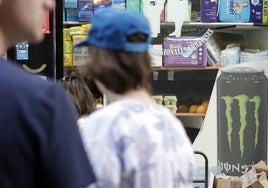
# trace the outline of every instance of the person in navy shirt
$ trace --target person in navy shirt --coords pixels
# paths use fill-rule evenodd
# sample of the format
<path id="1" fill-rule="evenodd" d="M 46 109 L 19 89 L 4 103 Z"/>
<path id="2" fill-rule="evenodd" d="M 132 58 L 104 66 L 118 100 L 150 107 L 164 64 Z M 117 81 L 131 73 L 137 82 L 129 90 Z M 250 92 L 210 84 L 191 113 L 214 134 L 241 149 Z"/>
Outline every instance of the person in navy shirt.
<path id="1" fill-rule="evenodd" d="M 0 188 L 39 188 L 43 187 L 52 188 L 84 188 L 96 180 L 92 172 L 89 160 L 85 152 L 76 122 L 76 114 L 75 109 L 70 100 L 67 96 L 65 90 L 54 81 L 45 81 L 27 72 L 15 64 L 0 58 Z M 19 42 L 24 41 L 28 41 L 33 44 L 39 42 L 43 39 L 42 26 L 42 22 L 45 12 L 53 8 L 54 0 L 0 0 L 0 51 L 7 49 Z"/>

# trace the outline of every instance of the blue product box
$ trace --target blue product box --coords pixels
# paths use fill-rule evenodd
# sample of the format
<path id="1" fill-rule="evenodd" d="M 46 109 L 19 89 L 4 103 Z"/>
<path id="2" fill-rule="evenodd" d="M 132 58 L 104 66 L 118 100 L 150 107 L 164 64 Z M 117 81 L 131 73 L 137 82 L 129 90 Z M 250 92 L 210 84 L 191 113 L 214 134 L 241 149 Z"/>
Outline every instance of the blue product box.
<path id="1" fill-rule="evenodd" d="M 219 1 L 219 21 L 224 22 L 249 22 L 250 16 L 250 5 L 249 0 L 223 0 Z"/>
<path id="2" fill-rule="evenodd" d="M 64 7 L 67 8 L 77 8 L 77 0 L 64 0 Z"/>
<path id="3" fill-rule="evenodd" d="M 91 22 L 91 19 L 93 15 L 93 11 L 78 11 L 78 21 L 81 22 Z"/>
<path id="4" fill-rule="evenodd" d="M 93 15 L 93 1 L 91 0 L 78 0 L 78 21 L 81 22 L 90 22 Z"/>
<path id="5" fill-rule="evenodd" d="M 69 22 L 67 21 L 71 22 L 74 21 L 72 22 L 77 22 L 78 20 L 78 9 L 76 8 L 67 8 L 69 9 L 65 9 L 65 11 L 66 21 Z"/>
<path id="6" fill-rule="evenodd" d="M 263 1 L 261 0 L 250 0 L 250 20 L 248 21 L 252 22 L 257 23 L 262 23 L 262 9 Z"/>

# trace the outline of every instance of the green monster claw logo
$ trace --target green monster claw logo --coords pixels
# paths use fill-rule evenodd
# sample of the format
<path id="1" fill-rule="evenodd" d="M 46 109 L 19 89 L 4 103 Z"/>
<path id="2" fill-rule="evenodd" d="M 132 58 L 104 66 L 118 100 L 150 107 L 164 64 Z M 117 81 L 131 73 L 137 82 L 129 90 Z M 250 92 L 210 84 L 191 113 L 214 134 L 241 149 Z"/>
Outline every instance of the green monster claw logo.
<path id="1" fill-rule="evenodd" d="M 256 128 L 255 135 L 254 144 L 256 149 L 256 147 L 258 143 L 259 125 L 260 127 L 259 117 L 259 110 L 261 102 L 261 100 L 260 96 L 254 96 L 254 97 L 250 99 L 247 95 L 243 94 L 232 97 L 230 96 L 224 96 L 220 97 L 224 100 L 226 106 L 226 110 L 225 113 L 227 120 L 227 134 L 229 146 L 230 151 L 232 151 L 231 142 L 232 144 L 232 132 L 233 128 L 232 127 L 233 119 L 231 114 L 232 106 L 234 99 L 238 101 L 240 117 L 240 122 L 241 124 L 239 132 L 239 137 L 240 147 L 241 157 L 243 156 L 244 152 L 244 134 L 247 124 L 246 115 L 247 117 L 247 106 L 248 102 L 253 103 L 255 104 L 254 109 L 254 115 Z"/>

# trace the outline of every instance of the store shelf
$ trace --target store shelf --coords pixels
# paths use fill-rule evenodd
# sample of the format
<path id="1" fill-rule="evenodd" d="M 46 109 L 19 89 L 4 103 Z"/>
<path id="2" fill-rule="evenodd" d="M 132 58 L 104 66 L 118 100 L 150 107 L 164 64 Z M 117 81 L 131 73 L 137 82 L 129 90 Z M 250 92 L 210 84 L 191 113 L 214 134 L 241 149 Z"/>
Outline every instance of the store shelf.
<path id="1" fill-rule="evenodd" d="M 222 67 L 218 66 L 210 66 L 200 67 L 196 67 L 190 66 L 192 67 L 152 67 L 152 71 L 171 71 L 186 70 L 191 70 L 189 71 L 198 70 L 217 70 Z"/>
<path id="2" fill-rule="evenodd" d="M 263 28 L 267 28 L 268 26 L 268 25 L 256 24 L 251 22 L 247 23 L 242 23 L 238 22 L 233 23 L 219 22 L 208 23 L 202 22 L 186 22 L 184 23 L 183 24 L 183 29 L 192 28 L 206 28 L 225 29 L 231 28 L 238 29 L 244 29 L 242 28 L 249 30 L 247 29 L 253 28 L 252 26 L 257 26 L 255 27 L 254 28 L 255 31 L 256 29 L 256 27 Z M 64 21 L 63 24 L 65 26 L 77 26 L 79 25 L 86 24 L 89 22 L 80 22 L 68 21 Z M 170 28 L 175 27 L 174 22 L 163 22 L 165 23 L 161 23 L 160 26 L 162 28 Z"/>
<path id="3" fill-rule="evenodd" d="M 246 26 L 246 27 L 250 26 L 254 26 L 254 23 L 251 22 L 247 23 L 234 23 L 218 22 L 207 23 L 203 22 L 186 22 L 182 24 L 185 29 L 186 27 L 203 28 L 207 27 L 208 28 L 218 28 L 235 27 L 241 27 Z M 163 28 L 166 27 L 170 28 L 170 27 L 174 26 L 174 23 L 172 22 L 164 22 L 166 23 L 161 23 L 161 27 Z"/>
<path id="4" fill-rule="evenodd" d="M 217 22 L 208 23 L 202 22 L 185 22 L 184 24 L 183 22 L 183 27 L 202 27 L 218 28 L 229 27 L 246 26 L 263 26 L 259 24 L 255 24 L 251 22 L 247 23 L 243 23 L 237 22 L 239 23 L 234 22 L 236 23 Z M 64 21 L 63 24 L 66 25 L 79 25 L 84 24 L 89 22 L 85 22 L 69 21 Z M 170 27 L 174 26 L 174 22 L 165 22 L 160 24 L 162 28 L 166 27 L 170 28 Z"/>
<path id="5" fill-rule="evenodd" d="M 174 114 L 178 117 L 205 117 L 205 113 L 176 113 Z"/>
<path id="6" fill-rule="evenodd" d="M 65 22 L 67 21 L 63 22 L 63 25 L 67 27 L 76 26 L 78 26 L 84 24 L 88 24 L 88 22 Z"/>

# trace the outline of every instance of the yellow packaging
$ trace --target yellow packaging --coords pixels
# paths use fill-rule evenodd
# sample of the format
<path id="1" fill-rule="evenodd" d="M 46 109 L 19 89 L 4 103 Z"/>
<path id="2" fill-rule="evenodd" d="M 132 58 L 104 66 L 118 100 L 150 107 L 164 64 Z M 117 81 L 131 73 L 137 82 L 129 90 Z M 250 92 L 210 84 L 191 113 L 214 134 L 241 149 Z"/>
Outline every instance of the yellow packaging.
<path id="1" fill-rule="evenodd" d="M 70 31 L 70 35 L 73 35 L 71 36 L 76 35 L 82 35 L 82 27 L 80 26 L 74 26 L 76 27 L 70 27 L 69 29 Z"/>
<path id="2" fill-rule="evenodd" d="M 63 31 L 63 40 L 66 41 L 71 41 L 71 37 L 69 28 L 64 28 Z"/>
<path id="3" fill-rule="evenodd" d="M 67 67 L 74 65 L 73 64 L 72 56 L 74 55 L 70 54 L 64 54 L 64 66 Z"/>
<path id="4" fill-rule="evenodd" d="M 63 49 L 64 53 L 65 54 L 72 54 L 73 50 L 73 45 L 72 41 L 64 41 Z"/>
<path id="5" fill-rule="evenodd" d="M 82 26 L 81 24 L 82 30 L 82 35 L 87 35 L 88 32 L 91 27 L 91 24 L 83 24 Z"/>
<path id="6" fill-rule="evenodd" d="M 268 24 L 268 0 L 263 0 L 262 15 L 262 24 Z"/>

